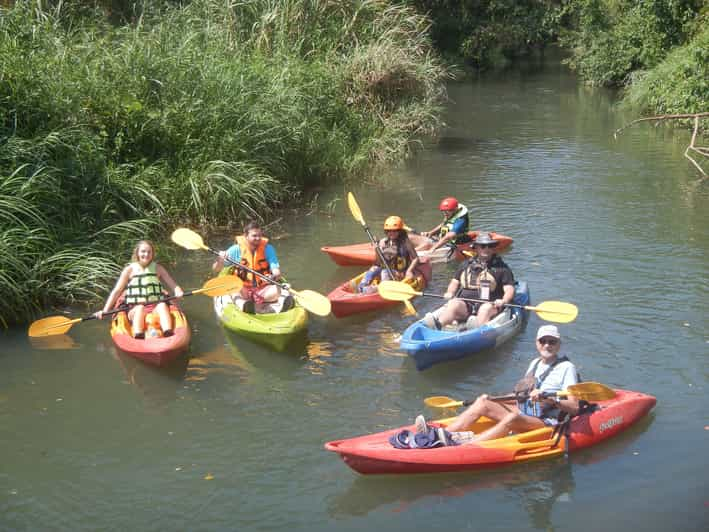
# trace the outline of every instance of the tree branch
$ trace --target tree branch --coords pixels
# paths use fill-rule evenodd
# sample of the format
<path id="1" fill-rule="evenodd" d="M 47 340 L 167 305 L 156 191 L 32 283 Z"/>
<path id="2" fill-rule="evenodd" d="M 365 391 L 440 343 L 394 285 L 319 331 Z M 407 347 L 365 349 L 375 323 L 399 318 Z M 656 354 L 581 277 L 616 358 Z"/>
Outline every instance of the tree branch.
<path id="1" fill-rule="evenodd" d="M 652 121 L 660 121 L 680 119 L 685 119 L 694 118 L 694 127 L 692 137 L 689 145 L 684 152 L 684 156 L 692 162 L 692 163 L 705 178 L 709 177 L 696 160 L 691 156 L 690 152 L 695 152 L 705 157 L 709 157 L 709 147 L 704 147 L 696 146 L 696 139 L 699 129 L 699 119 L 705 117 L 709 117 L 709 112 L 702 112 L 704 113 L 666 115 L 647 117 L 637 119 L 618 129 L 614 133 L 614 138 L 617 139 L 619 133 L 639 122 Z"/>

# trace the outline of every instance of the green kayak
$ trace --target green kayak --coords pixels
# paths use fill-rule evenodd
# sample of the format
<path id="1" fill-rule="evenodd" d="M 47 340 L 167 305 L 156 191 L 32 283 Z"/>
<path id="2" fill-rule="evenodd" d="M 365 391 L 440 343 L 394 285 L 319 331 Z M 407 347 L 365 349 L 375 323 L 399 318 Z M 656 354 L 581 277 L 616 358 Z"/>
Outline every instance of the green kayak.
<path id="1" fill-rule="evenodd" d="M 293 340 L 305 332 L 307 326 L 308 314 L 302 307 L 296 306 L 288 311 L 277 313 L 250 314 L 241 311 L 229 296 L 214 297 L 215 312 L 225 328 L 239 335 L 269 347 L 277 351 L 284 351 Z"/>

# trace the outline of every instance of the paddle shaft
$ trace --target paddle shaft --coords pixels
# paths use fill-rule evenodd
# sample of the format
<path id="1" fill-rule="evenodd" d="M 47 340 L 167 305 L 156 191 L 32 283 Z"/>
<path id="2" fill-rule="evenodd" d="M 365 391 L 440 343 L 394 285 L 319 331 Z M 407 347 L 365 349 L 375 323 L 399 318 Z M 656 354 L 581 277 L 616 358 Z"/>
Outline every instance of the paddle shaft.
<path id="1" fill-rule="evenodd" d="M 73 324 L 96 319 L 96 315 L 92 314 L 81 318 L 77 318 L 64 323 L 53 326 L 47 327 L 47 330 L 54 328 L 62 327 L 68 324 Z M 106 316 L 129 310 L 133 305 L 125 304 L 103 313 L 103 316 Z M 202 288 L 184 292 L 182 297 L 186 297 L 195 294 L 211 289 L 212 288 Z M 179 298 L 176 296 L 170 296 L 170 297 L 146 304 L 157 304 L 163 302 L 168 302 Z"/>
<path id="2" fill-rule="evenodd" d="M 488 400 L 496 402 L 504 402 L 514 400 L 526 400 L 529 396 L 525 394 L 518 395 L 516 394 L 507 394 L 509 395 L 493 396 L 488 396 Z M 567 392 L 542 392 L 539 396 L 544 399 L 551 397 L 564 396 L 572 395 Z M 461 405 L 466 407 L 472 405 L 474 402 L 474 400 L 466 400 L 461 403 Z"/>
<path id="3" fill-rule="evenodd" d="M 454 299 L 458 299 L 464 301 L 474 302 L 481 303 L 491 303 L 491 301 L 480 299 L 455 297 Z M 414 294 L 422 296 L 433 297 L 443 299 L 448 299 L 442 295 L 425 292 L 417 292 Z M 521 308 L 528 310 L 537 310 L 537 307 L 527 306 L 509 303 L 505 303 L 504 306 L 507 306 Z"/>

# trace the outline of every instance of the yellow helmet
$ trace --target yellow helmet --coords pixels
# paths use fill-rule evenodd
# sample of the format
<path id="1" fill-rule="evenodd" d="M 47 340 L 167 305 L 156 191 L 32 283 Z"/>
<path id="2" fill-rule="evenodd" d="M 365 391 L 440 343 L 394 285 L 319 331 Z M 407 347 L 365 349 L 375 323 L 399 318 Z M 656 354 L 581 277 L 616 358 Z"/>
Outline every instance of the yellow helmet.
<path id="1" fill-rule="evenodd" d="M 403 220 L 398 216 L 389 216 L 385 221 L 384 226 L 384 230 L 402 230 L 404 226 Z"/>

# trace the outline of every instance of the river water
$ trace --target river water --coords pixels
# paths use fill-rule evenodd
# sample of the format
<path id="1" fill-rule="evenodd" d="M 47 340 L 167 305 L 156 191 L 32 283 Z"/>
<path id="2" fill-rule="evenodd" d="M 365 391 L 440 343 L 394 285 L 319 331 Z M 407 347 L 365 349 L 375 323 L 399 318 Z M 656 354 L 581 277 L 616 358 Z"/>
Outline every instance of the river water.
<path id="1" fill-rule="evenodd" d="M 209 299 L 198 295 L 183 301 L 194 332 L 190 352 L 173 366 L 159 371 L 114 351 L 105 324 L 93 321 L 75 325 L 69 334 L 39 349 L 29 343 L 24 330 L 10 330 L 0 337 L 3 370 L 0 376 L 0 530 L 421 530 L 425 529 L 536 530 L 706 530 L 709 519 L 709 467 L 706 455 L 709 421 L 706 414 L 709 338 L 709 181 L 702 182 L 682 155 L 690 135 L 646 126 L 631 128 L 614 141 L 612 132 L 635 117 L 618 109 L 610 94 L 585 88 L 562 67 L 551 61 L 518 71 L 450 85 L 445 132 L 403 167 L 389 172 L 378 186 L 353 189 L 366 219 L 377 232 L 386 215 L 400 214 L 408 224 L 422 230 L 438 223 L 436 207 L 442 197 L 453 194 L 470 207 L 473 228 L 499 231 L 516 239 L 505 259 L 519 279 L 528 281 L 533 303 L 551 299 L 574 302 L 581 311 L 576 322 L 561 326 L 565 349 L 586 379 L 656 395 L 659 405 L 642 423 L 612 441 L 560 460 L 484 472 L 410 477 L 362 477 L 351 471 L 336 455 L 323 450 L 323 442 L 406 424 L 425 408 L 421 400 L 433 394 L 468 399 L 482 392 L 508 392 L 534 353 L 533 338 L 541 320 L 533 314 L 526 329 L 501 348 L 421 372 L 397 348 L 397 337 L 412 320 L 398 309 L 345 319 L 311 317 L 307 343 L 279 354 L 225 333 L 216 322 Z M 293 287 L 326 293 L 359 270 L 334 266 L 318 247 L 363 241 L 364 231 L 352 220 L 344 200 L 347 189 L 339 186 L 321 191 L 315 203 L 286 214 L 273 231 L 281 263 Z M 212 257 L 201 251 L 180 251 L 171 271 L 183 287 L 198 287 L 207 279 Z M 437 267 L 430 290 L 442 292 L 455 265 Z M 436 307 L 437 300 L 415 300 L 419 313 Z M 227 247 L 230 236 L 209 238 L 211 247 Z"/>

